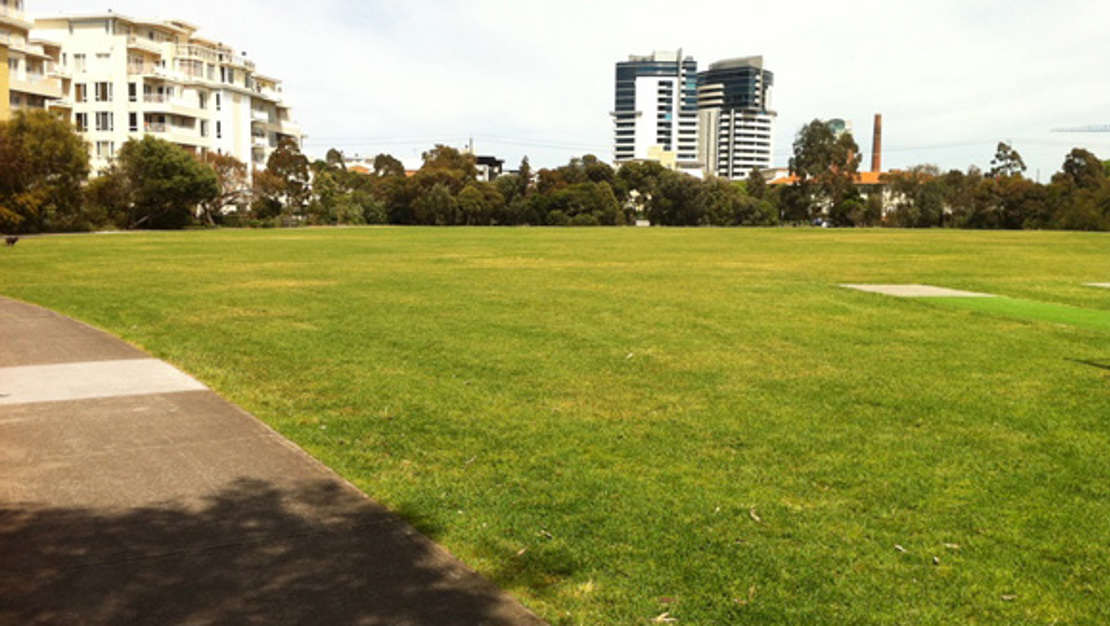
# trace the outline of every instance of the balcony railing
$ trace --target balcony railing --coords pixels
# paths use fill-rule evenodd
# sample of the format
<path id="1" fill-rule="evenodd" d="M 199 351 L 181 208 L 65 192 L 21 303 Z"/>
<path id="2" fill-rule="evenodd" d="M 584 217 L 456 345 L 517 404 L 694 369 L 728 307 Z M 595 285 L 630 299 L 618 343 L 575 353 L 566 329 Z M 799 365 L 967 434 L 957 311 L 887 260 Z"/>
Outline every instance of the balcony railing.
<path id="1" fill-rule="evenodd" d="M 72 76 L 71 70 L 67 67 L 59 63 L 55 63 L 51 62 L 46 65 L 46 73 L 52 77 L 68 78 Z"/>
<path id="2" fill-rule="evenodd" d="M 30 30 L 34 25 L 27 17 L 23 10 L 9 6 L 0 5 L 0 19 L 6 22 L 11 23 L 26 30 Z"/>
<path id="3" fill-rule="evenodd" d="M 128 38 L 128 43 L 129 47 L 135 47 L 146 51 L 155 53 L 160 55 L 162 52 L 162 44 L 148 39 L 131 34 Z"/>
<path id="4" fill-rule="evenodd" d="M 51 79 L 38 74 L 22 75 L 14 75 L 10 77 L 10 90 L 42 96 L 51 99 L 62 97 L 62 86 L 60 81 Z"/>
<path id="5" fill-rule="evenodd" d="M 167 131 L 167 127 L 166 123 L 162 122 L 144 122 L 144 128 L 145 132 L 150 133 L 164 133 Z"/>
<path id="6" fill-rule="evenodd" d="M 211 63 L 217 63 L 219 55 L 217 51 L 205 47 L 192 44 L 179 44 L 176 48 L 176 55 L 179 57 L 198 59 Z"/>

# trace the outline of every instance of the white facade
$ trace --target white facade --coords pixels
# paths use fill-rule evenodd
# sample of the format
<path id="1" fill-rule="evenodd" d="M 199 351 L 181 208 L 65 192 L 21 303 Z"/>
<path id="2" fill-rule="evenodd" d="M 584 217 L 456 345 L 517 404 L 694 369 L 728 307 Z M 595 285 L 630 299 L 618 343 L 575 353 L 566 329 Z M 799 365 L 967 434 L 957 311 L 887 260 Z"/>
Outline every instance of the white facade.
<path id="1" fill-rule="evenodd" d="M 57 44 L 33 38 L 31 34 L 32 23 L 24 12 L 23 0 L 0 0 L 0 120 L 8 119 L 15 111 L 30 109 L 65 108 L 62 99 L 65 87 L 62 72 L 57 63 L 60 52 Z"/>
<path id="2" fill-rule="evenodd" d="M 200 156 L 213 152 L 232 156 L 252 167 L 262 168 L 282 137 L 294 138 L 299 146 L 304 135 L 291 118 L 290 108 L 283 100 L 280 81 L 257 74 L 253 63 L 227 46 L 199 38 L 196 27 L 180 21 L 142 21 L 114 14 L 44 18 L 35 21 L 35 34 L 61 44 L 61 63 L 70 80 L 64 98 L 72 103 L 72 120 L 89 142 L 94 172 L 108 166 L 116 152 L 129 139 L 151 135 L 177 144 Z"/>
<path id="3" fill-rule="evenodd" d="M 657 51 L 648 56 L 631 56 L 627 62 L 617 63 L 616 86 L 616 105 L 612 115 L 614 119 L 614 142 L 615 160 L 618 164 L 638 160 L 658 160 L 677 169 L 700 171 L 697 152 L 698 125 L 697 104 L 697 65 L 693 58 L 683 57 L 682 52 L 667 52 Z"/>
<path id="4" fill-rule="evenodd" d="M 773 138 L 774 114 L 754 111 L 732 110 L 717 108 L 707 108 L 698 113 L 701 126 L 705 130 L 699 138 L 699 151 L 706 166 L 706 174 L 737 180 L 747 178 L 753 169 L 764 170 L 771 167 L 774 147 Z"/>

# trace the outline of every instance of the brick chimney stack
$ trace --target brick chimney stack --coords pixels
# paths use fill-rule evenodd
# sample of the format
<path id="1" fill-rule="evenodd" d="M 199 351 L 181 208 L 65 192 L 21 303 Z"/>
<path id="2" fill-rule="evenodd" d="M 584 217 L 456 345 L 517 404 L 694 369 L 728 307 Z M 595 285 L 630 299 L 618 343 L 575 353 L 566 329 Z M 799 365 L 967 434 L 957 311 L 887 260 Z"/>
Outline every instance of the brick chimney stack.
<path id="1" fill-rule="evenodd" d="M 876 114 L 874 123 L 873 140 L 872 162 L 871 171 L 877 173 L 882 173 L 882 114 Z"/>

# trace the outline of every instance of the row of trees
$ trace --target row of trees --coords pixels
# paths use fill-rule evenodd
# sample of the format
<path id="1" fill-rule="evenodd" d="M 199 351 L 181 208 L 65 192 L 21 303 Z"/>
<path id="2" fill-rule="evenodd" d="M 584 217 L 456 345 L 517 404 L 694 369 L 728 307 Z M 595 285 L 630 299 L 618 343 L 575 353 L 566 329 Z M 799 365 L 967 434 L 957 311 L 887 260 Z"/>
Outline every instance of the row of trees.
<path id="1" fill-rule="evenodd" d="M 22 112 L 0 126 L 0 231 L 39 232 L 137 228 L 172 229 L 190 226 L 327 225 L 382 224 L 459 226 L 518 225 L 553 226 L 620 226 L 642 218 L 660 226 L 755 226 L 822 221 L 838 226 L 863 226 L 1110 230 L 1110 178 L 1107 166 L 1086 150 L 1073 150 L 1048 186 L 1024 178 L 1025 166 L 1018 152 L 1001 143 L 989 171 L 943 172 L 929 165 L 887 175 L 879 189 L 862 190 L 858 184 L 859 150 L 850 134 L 835 135 L 827 124 L 816 120 L 799 131 L 790 164 L 792 184 L 769 186 L 757 170 L 741 183 L 715 178 L 701 180 L 648 162 L 627 164 L 617 170 L 589 154 L 563 166 L 534 172 L 525 157 L 518 171 L 489 182 L 480 180 L 474 157 L 441 145 L 424 154 L 421 168 L 410 175 L 398 159 L 379 154 L 368 174 L 347 169 L 342 154 L 332 149 L 322 161 L 310 162 L 293 140 L 282 141 L 263 169 L 249 172 L 246 165 L 227 155 L 209 154 L 201 160 L 178 146 L 150 137 L 125 143 L 109 168 L 90 181 L 87 145 L 68 123 L 46 112 Z"/>
<path id="2" fill-rule="evenodd" d="M 935 166 L 925 165 L 883 175 L 880 188 L 864 197 L 858 185 L 859 149 L 850 134 L 834 135 L 827 124 L 815 119 L 798 133 L 790 166 L 797 183 L 779 190 L 774 199 L 784 219 L 792 222 L 826 220 L 834 226 L 884 226 L 914 228 L 950 227 L 980 229 L 1035 229 L 1110 230 L 1110 162 L 1103 162 L 1086 150 L 1075 148 L 1067 156 L 1060 170 L 1046 186 L 1024 177 L 1027 168 L 1020 154 L 1007 143 L 999 143 L 990 168 L 985 172 L 973 166 L 966 171 L 954 170 L 943 172 Z"/>
<path id="3" fill-rule="evenodd" d="M 660 225 L 746 225 L 773 224 L 777 220 L 772 207 L 750 196 L 743 186 L 720 180 L 703 181 L 664 169 L 656 163 L 635 163 L 616 170 L 592 155 L 573 159 L 562 167 L 533 171 L 526 157 L 516 173 L 501 175 L 491 182 L 480 180 L 474 158 L 441 144 L 423 155 L 423 166 L 410 177 L 390 155 L 378 155 L 372 175 L 352 174 L 343 167 L 342 156 L 332 150 L 327 160 L 312 164 L 315 196 L 307 217 L 310 223 L 355 223 L 360 217 L 363 223 L 412 225 L 467 226 L 511 225 L 560 226 L 618 226 L 632 223 L 641 215 Z"/>

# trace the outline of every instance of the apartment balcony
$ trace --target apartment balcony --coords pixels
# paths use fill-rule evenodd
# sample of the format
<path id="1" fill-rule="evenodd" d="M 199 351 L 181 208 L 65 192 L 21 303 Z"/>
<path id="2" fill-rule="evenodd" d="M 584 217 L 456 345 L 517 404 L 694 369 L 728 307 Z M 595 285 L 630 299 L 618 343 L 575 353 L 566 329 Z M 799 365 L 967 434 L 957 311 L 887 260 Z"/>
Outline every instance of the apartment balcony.
<path id="1" fill-rule="evenodd" d="M 278 134 L 288 136 L 299 138 L 303 138 L 303 131 L 299 125 L 288 121 L 281 121 L 276 128 Z"/>
<path id="2" fill-rule="evenodd" d="M 65 98 L 51 100 L 47 102 L 47 107 L 54 110 L 68 111 L 72 111 L 74 106 L 72 100 Z"/>
<path id="3" fill-rule="evenodd" d="M 144 133 L 153 135 L 160 139 L 179 144 L 189 146 L 203 146 L 208 144 L 207 138 L 202 137 L 194 128 L 182 127 L 160 122 L 144 122 L 143 127 Z"/>
<path id="4" fill-rule="evenodd" d="M 163 52 L 163 45 L 154 41 L 134 35 L 129 35 L 128 40 L 128 48 L 130 49 L 143 51 L 155 54 L 161 56 Z"/>
<path id="5" fill-rule="evenodd" d="M 152 93 L 143 95 L 144 110 L 153 113 L 172 114 L 194 118 L 200 117 L 204 114 L 199 107 L 199 103 L 180 100 L 163 94 Z"/>
<path id="6" fill-rule="evenodd" d="M 214 64 L 219 63 L 219 53 L 213 49 L 193 44 L 180 44 L 176 46 L 176 55 L 178 58 L 198 60 Z"/>
<path id="7" fill-rule="evenodd" d="M 59 78 L 66 78 L 64 79 L 72 78 L 72 71 L 67 67 L 59 63 L 50 62 L 47 66 L 47 74 L 52 77 Z"/>
<path id="8" fill-rule="evenodd" d="M 265 124 L 270 124 L 270 115 L 268 111 L 262 110 L 252 109 L 252 122 L 257 122 Z"/>
<path id="9" fill-rule="evenodd" d="M 30 31 L 33 27 L 33 23 L 21 9 L 17 9 L 13 7 L 4 6 L 0 6 L 0 23 L 9 25 L 25 31 Z"/>
<path id="10" fill-rule="evenodd" d="M 3 45 L 14 51 L 20 52 L 24 52 L 27 50 L 28 44 L 25 37 L 14 35 L 7 31 L 0 29 L 0 45 Z"/>
<path id="11" fill-rule="evenodd" d="M 43 75 L 20 76 L 11 76 L 9 80 L 11 91 L 19 92 L 44 97 L 50 99 L 59 99 L 63 96 L 62 87 L 59 81 L 47 77 Z"/>
<path id="12" fill-rule="evenodd" d="M 277 90 L 272 89 L 255 87 L 253 91 L 255 97 L 268 101 L 275 104 L 280 104 L 283 100 L 284 96 L 282 92 Z"/>

